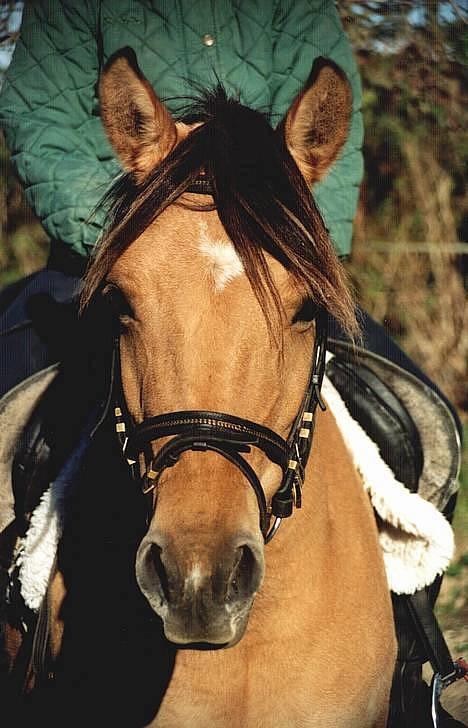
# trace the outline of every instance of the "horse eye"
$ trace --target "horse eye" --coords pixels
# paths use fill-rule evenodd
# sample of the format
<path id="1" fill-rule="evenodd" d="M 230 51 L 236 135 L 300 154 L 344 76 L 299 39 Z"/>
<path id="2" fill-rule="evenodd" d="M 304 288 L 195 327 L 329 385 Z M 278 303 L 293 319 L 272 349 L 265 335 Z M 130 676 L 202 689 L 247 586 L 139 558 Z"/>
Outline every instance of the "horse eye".
<path id="1" fill-rule="evenodd" d="M 107 284 L 102 291 L 103 298 L 111 313 L 115 317 L 121 320 L 124 318 L 134 318 L 134 313 L 123 292 L 114 284 Z"/>
<path id="2" fill-rule="evenodd" d="M 318 307 L 312 300 L 308 299 L 303 301 L 300 307 L 294 316 L 292 322 L 294 324 L 300 322 L 310 322 L 314 320 L 317 314 Z"/>

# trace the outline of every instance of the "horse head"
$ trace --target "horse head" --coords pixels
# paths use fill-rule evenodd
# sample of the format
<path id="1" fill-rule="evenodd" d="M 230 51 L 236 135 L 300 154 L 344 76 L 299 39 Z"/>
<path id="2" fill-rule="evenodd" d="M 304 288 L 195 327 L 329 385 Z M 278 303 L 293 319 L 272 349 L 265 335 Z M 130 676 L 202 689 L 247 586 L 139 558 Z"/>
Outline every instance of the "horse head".
<path id="1" fill-rule="evenodd" d="M 259 515 L 259 501 L 264 498 L 266 514 L 283 476 L 280 461 L 255 445 L 255 433 L 236 430 L 238 420 L 246 421 L 286 440 L 299 410 L 308 379 L 317 311 L 327 310 L 350 332 L 355 328 L 354 311 L 342 270 L 308 188 L 324 176 L 345 143 L 351 111 L 351 93 L 344 74 L 333 63 L 320 59 L 277 130 L 273 130 L 262 115 L 232 101 L 220 87 L 196 101 L 180 120 L 175 120 L 142 75 L 132 51 L 124 50 L 109 60 L 100 83 L 101 110 L 106 133 L 126 173 L 114 192 L 110 221 L 85 281 L 83 303 L 102 298 L 109 305 L 119 331 L 119 355 L 124 408 L 137 430 L 151 420 L 161 426 L 157 438 L 154 429 L 133 453 L 142 478 L 154 477 L 149 527 L 137 551 L 136 566 L 137 583 L 154 611 L 163 619 L 165 635 L 173 643 L 231 646 L 241 638 L 265 570 L 265 525 Z M 198 430 L 191 432 L 189 447 L 171 445 L 179 412 L 187 434 L 193 412 L 209 421 L 210 413 L 230 413 L 234 445 L 231 450 L 211 433 L 208 448 Z M 255 474 L 262 494 L 251 487 Z M 240 455 L 247 469 L 238 466 Z"/>

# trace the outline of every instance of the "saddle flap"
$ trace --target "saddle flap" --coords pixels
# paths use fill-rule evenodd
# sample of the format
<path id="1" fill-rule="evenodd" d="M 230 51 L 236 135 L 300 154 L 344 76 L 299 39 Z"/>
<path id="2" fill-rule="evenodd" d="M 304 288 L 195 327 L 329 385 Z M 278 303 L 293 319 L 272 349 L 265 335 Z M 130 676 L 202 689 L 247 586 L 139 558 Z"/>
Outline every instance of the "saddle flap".
<path id="1" fill-rule="evenodd" d="M 363 428 L 378 447 L 383 459 L 391 469 L 397 479 L 413 492 L 417 490 L 423 466 L 423 455 L 418 431 L 411 417 L 404 406 L 383 381 L 364 365 L 347 361 L 335 356 L 327 363 L 327 376 L 339 392 L 352 416 Z"/>

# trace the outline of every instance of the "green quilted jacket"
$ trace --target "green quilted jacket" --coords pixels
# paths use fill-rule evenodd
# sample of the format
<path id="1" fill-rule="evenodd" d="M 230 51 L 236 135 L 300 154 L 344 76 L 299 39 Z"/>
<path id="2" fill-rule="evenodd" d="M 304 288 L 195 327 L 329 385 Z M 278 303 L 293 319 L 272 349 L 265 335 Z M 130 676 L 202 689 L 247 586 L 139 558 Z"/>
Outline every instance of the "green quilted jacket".
<path id="1" fill-rule="evenodd" d="M 269 114 L 273 126 L 280 121 L 308 76 L 315 57 L 323 55 L 336 61 L 348 75 L 354 94 L 354 111 L 349 139 L 338 161 L 314 192 L 339 254 L 349 253 L 352 223 L 362 174 L 360 92 L 358 73 L 333 0 L 86 0 L 32 0 L 26 4 L 20 36 L 0 97 L 0 122 L 28 200 L 50 236 L 71 246 L 74 251 L 87 256 L 95 243 L 103 221 L 90 213 L 120 169 L 101 127 L 95 87 L 103 62 L 122 46 L 133 46 L 143 72 L 173 113 L 178 111 L 178 98 L 193 94 L 193 82 L 211 88 L 219 78 L 230 93 L 239 97 L 241 102 Z"/>

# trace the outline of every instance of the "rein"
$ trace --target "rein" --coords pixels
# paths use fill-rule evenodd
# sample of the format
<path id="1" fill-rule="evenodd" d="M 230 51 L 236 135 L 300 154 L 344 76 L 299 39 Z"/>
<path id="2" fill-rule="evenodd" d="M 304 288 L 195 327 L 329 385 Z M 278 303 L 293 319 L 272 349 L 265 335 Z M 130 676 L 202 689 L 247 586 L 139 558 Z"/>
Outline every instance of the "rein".
<path id="1" fill-rule="evenodd" d="M 125 403 L 121 375 L 120 350 L 120 338 L 115 338 L 113 356 L 114 385 L 116 394 L 114 411 L 116 432 L 123 452 L 132 470 L 133 477 L 137 480 L 136 461 L 142 453 L 149 464 L 142 478 L 142 492 L 149 495 L 153 507 L 153 495 L 163 472 L 176 464 L 183 452 L 214 452 L 225 458 L 239 469 L 252 487 L 258 503 L 260 526 L 265 542 L 269 542 L 277 531 L 283 519 L 292 515 L 294 506 L 300 509 L 305 471 L 311 449 L 317 405 L 326 410 L 320 392 L 325 370 L 325 360 L 328 326 L 328 314 L 321 310 L 316 318 L 316 331 L 309 379 L 303 399 L 287 440 L 263 425 L 225 413 L 197 410 L 171 412 L 148 418 L 137 424 L 133 423 Z M 242 455 L 250 452 L 252 447 L 259 449 L 275 464 L 282 468 L 282 479 L 269 507 L 259 478 L 252 467 Z M 153 454 L 150 443 L 166 437 L 171 438 Z M 270 526 L 272 516 L 274 520 Z"/>

